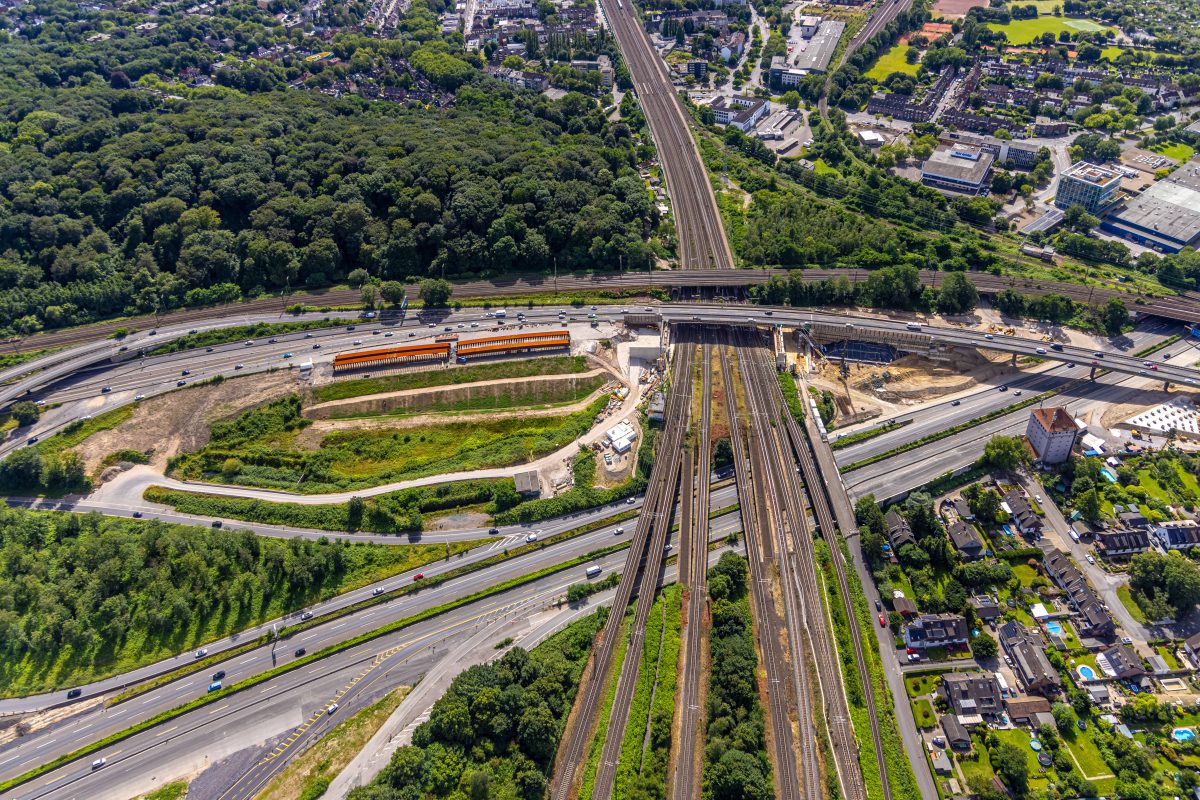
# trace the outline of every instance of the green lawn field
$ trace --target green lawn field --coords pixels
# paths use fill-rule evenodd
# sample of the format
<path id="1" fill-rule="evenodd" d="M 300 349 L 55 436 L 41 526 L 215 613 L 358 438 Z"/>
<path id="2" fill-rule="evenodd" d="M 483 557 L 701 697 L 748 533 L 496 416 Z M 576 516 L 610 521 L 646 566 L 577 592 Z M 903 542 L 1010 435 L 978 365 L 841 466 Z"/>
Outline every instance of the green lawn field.
<path id="1" fill-rule="evenodd" d="M 904 57 L 908 49 L 908 44 L 897 44 L 880 56 L 874 66 L 865 73 L 866 77 L 881 81 L 889 75 L 895 72 L 899 72 L 915 76 L 919 69 L 919 64 L 909 64 Z"/>
<path id="2" fill-rule="evenodd" d="M 1015 45 L 1027 44 L 1039 38 L 1045 33 L 1050 32 L 1057 37 L 1062 31 L 1079 32 L 1116 31 L 1111 27 L 1101 25 L 1089 19 L 1062 18 L 1050 16 L 1024 20 L 1015 20 L 1005 24 L 991 23 L 987 26 L 994 31 L 1002 31 L 1006 33 L 1009 43 Z"/>

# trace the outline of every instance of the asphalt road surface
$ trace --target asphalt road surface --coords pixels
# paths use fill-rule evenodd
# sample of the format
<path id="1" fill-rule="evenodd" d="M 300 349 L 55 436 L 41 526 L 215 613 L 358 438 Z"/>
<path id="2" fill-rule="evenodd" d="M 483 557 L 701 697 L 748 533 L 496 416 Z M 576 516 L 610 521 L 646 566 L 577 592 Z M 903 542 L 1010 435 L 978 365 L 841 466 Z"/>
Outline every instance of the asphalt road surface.
<path id="1" fill-rule="evenodd" d="M 308 725 L 319 733 L 336 723 L 338 716 L 355 710 L 383 692 L 416 680 L 436 655 L 450 645 L 456 636 L 473 634 L 484 626 L 553 606 L 569 585 L 584 580 L 581 568 L 548 577 L 398 631 L 228 697 L 210 707 L 201 708 L 42 776 L 19 790 L 23 799 L 86 797 L 90 800 L 124 800 L 130 795 L 124 787 L 134 785 L 149 772 L 180 774 L 182 766 L 202 765 Z M 383 677 L 371 682 L 372 692 L 355 705 L 342 706 L 340 692 L 372 665 Z M 72 739 L 72 749 L 82 743 L 77 731 L 67 724 L 52 731 L 54 742 L 37 753 L 39 763 L 54 757 L 59 739 Z M 95 712 L 71 725 L 92 725 L 85 738 L 98 738 L 107 718 L 125 705 L 105 712 Z M 605 572 L 624 567 L 624 551 L 597 560 Z M 0 779 L 10 777 L 9 749 L 0 751 Z M 202 695 L 207 683 L 207 676 L 195 676 L 191 692 Z M 336 697 L 340 708 L 332 715 L 323 712 Z M 91 759 L 107 758 L 104 768 L 91 769 Z M 674 564 L 665 570 L 665 580 L 675 580 Z M 605 599 L 597 595 L 588 604 L 600 607 Z M 117 723 L 117 729 L 129 726 L 128 718 Z M 724 548 L 712 552 L 714 562 Z M 503 628 L 497 632 L 497 641 L 504 637 Z M 226 680 L 238 680 L 231 672 Z"/>

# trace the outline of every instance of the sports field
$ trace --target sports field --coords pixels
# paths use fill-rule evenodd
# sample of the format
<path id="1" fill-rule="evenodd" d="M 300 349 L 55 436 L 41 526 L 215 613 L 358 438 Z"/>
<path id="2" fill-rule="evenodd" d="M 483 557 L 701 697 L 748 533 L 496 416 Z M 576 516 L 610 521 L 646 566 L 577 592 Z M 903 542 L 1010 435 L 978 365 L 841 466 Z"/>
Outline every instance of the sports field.
<path id="1" fill-rule="evenodd" d="M 1034 19 L 1014 20 L 1006 24 L 989 23 L 988 27 L 993 30 L 1006 32 L 1009 43 L 1015 45 L 1027 44 L 1038 39 L 1045 33 L 1050 32 L 1056 37 L 1063 31 L 1077 32 L 1116 31 L 1112 27 L 1101 25 L 1090 19 L 1050 17 L 1043 16 Z"/>

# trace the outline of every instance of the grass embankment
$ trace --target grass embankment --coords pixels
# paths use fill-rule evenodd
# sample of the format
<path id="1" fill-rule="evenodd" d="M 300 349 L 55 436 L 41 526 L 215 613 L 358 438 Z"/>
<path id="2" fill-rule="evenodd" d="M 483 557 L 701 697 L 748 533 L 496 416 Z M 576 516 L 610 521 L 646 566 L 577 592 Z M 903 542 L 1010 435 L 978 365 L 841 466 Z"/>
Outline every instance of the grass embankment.
<path id="1" fill-rule="evenodd" d="M 131 418 L 137 403 L 131 403 L 86 419 L 75 420 L 62 428 L 58 433 L 34 445 L 43 455 L 56 454 L 64 450 L 77 446 L 94 434 L 114 428 Z"/>
<path id="2" fill-rule="evenodd" d="M 403 402 L 386 400 L 367 401 L 371 408 L 357 408 L 353 405 L 331 408 L 324 412 L 329 419 L 347 419 L 409 416 L 423 414 L 447 414 L 545 409 L 577 403 L 586 399 L 610 380 L 608 374 L 598 373 L 554 381 L 518 381 L 494 383 L 481 387 L 464 386 L 448 393 L 467 394 L 459 399 L 448 399 L 427 395 L 405 396 Z"/>
<path id="3" fill-rule="evenodd" d="M 889 421 L 882 425 L 842 436 L 838 438 L 829 445 L 834 450 L 842 449 L 851 445 L 866 441 L 912 423 L 913 419 L 909 418 L 904 420 L 895 420 Z"/>
<path id="4" fill-rule="evenodd" d="M 333 319 L 328 317 L 320 320 L 310 319 L 269 323 L 265 322 L 201 331 L 194 334 L 186 334 L 151 350 L 153 354 L 158 355 L 178 352 L 187 350 L 291 333 L 338 327 L 348 324 L 354 324 L 355 320 L 347 319 Z"/>
<path id="5" fill-rule="evenodd" d="M 665 797 L 680 646 L 682 588 L 676 584 L 665 588 L 654 604 L 646 627 L 645 640 L 635 693 L 632 701 L 616 773 L 613 793 L 614 797 Z"/>
<path id="6" fill-rule="evenodd" d="M 382 626 L 340 643 L 328 647 L 214 692 L 206 694 L 178 707 L 162 712 L 156 716 L 61 756 L 0 784 L 0 794 L 69 763 L 85 757 L 104 748 L 199 708 L 219 701 L 234 693 L 248 689 L 286 673 L 308 666 L 322 659 L 405 628 L 430 618 L 592 560 L 604 554 L 626 548 L 627 542 L 598 550 L 567 562 L 530 573 Z M 297 628 L 281 630 L 280 637 L 296 632 Z"/>
<path id="7" fill-rule="evenodd" d="M 339 381 L 314 389 L 314 399 L 318 402 L 346 399 L 368 395 L 441 386 L 547 375 L 573 374 L 585 372 L 589 369 L 585 356 L 555 356 L 549 357 L 489 363 L 483 363 L 445 369 Z"/>
<path id="8" fill-rule="evenodd" d="M 55 352 L 57 348 L 52 349 L 36 350 L 21 352 L 0 354 L 0 370 L 6 369 L 24 364 Z"/>
<path id="9" fill-rule="evenodd" d="M 588 760 L 584 770 L 578 795 L 578 800 L 591 800 L 594 790 L 594 784 L 599 760 L 607 735 L 607 725 L 603 722 L 609 719 L 615 699 L 615 694 L 620 673 L 619 665 L 623 663 L 629 641 L 629 629 L 632 619 L 632 611 L 630 609 L 617 632 L 617 645 L 613 658 L 613 664 L 619 667 L 612 670 L 609 679 L 597 718 L 600 722 L 589 752 Z"/>
<path id="10" fill-rule="evenodd" d="M 188 789 L 188 783 L 185 781 L 177 781 L 165 784 L 158 789 L 137 799 L 138 800 L 181 800 L 187 795 Z"/>
<path id="11" fill-rule="evenodd" d="M 863 686 L 864 676 L 871 681 L 875 711 L 892 795 L 897 798 L 918 797 L 919 791 L 913 771 L 902 744 L 893 710 L 893 700 L 885 677 L 877 638 L 873 634 L 873 619 L 863 590 L 851 566 L 853 562 L 844 541 L 838 541 L 847 571 L 847 579 L 854 615 L 853 623 L 860 630 L 864 657 L 869 675 L 861 676 L 854 656 L 848 619 L 837 581 L 828 542 L 821 538 L 814 543 L 829 601 L 829 610 L 833 621 L 852 720 L 861 745 L 859 757 L 869 797 L 882 797 L 882 785 L 877 764 Z"/>
<path id="12" fill-rule="evenodd" d="M 60 690 L 140 668 L 337 595 L 466 550 L 480 542 L 389 546 L 259 538 L 244 532 L 134 520 L 11 509 L 0 516 L 0 584 L 10 587 L 6 606 L 27 636 L 13 643 L 0 661 L 0 696 L 10 697 Z"/>
<path id="13" fill-rule="evenodd" d="M 400 430 L 386 427 L 333 430 L 313 444 L 302 444 L 298 439 L 309 422 L 301 417 L 299 397 L 292 396 L 244 413 L 235 420 L 213 424 L 211 442 L 200 450 L 171 460 L 170 471 L 184 479 L 205 480 L 312 494 L 354 490 L 418 477 L 522 464 L 567 446 L 589 431 L 609 400 L 603 396 L 582 410 L 554 417 L 493 419 L 483 418 Z"/>
<path id="14" fill-rule="evenodd" d="M 490 511 L 497 497 L 519 499 L 512 479 L 464 481 L 409 489 L 361 499 L 357 502 L 312 505 L 231 497 L 152 486 L 142 495 L 146 501 L 170 506 L 178 512 L 258 523 L 310 528 L 340 532 L 404 533 L 422 530 L 425 514 L 475 508 Z"/>
<path id="15" fill-rule="evenodd" d="M 409 687 L 399 687 L 381 700 L 345 719 L 290 764 L 257 796 L 255 800 L 315 800 L 323 795 L 332 780 L 362 749 L 409 692 Z"/>
<path id="16" fill-rule="evenodd" d="M 1046 392 L 1022 400 L 1017 403 L 998 409 L 968 421 L 953 426 L 850 464 L 840 470 L 844 474 L 890 458 L 917 448 L 952 436 L 998 418 L 1033 405 L 1068 390 L 1078 383 L 1073 381 L 1060 389 Z"/>

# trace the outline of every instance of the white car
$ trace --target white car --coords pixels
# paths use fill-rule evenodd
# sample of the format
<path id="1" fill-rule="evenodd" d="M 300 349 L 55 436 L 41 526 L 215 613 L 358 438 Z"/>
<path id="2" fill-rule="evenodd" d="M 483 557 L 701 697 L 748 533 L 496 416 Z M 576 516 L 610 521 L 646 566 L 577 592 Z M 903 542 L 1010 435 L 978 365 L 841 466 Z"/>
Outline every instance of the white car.
<path id="1" fill-rule="evenodd" d="M 326 710 L 328 714 L 332 714 L 338 710 L 339 706 L 338 702 L 334 702 L 329 705 Z"/>
<path id="2" fill-rule="evenodd" d="M 352 341 L 353 345 L 360 345 L 362 344 L 362 340 L 360 339 L 356 339 Z"/>
<path id="3" fill-rule="evenodd" d="M 92 762 L 91 767 L 93 770 L 101 768 L 105 766 L 107 762 L 105 757 L 101 757 L 96 759 Z"/>
<path id="4" fill-rule="evenodd" d="M 1090 565 L 1095 565 L 1095 560 L 1092 554 L 1088 553 L 1085 557 L 1087 561 Z"/>
<path id="5" fill-rule="evenodd" d="M 207 649 L 201 648 L 196 651 L 194 655 L 197 659 L 205 657 L 208 653 Z"/>
<path id="6" fill-rule="evenodd" d="M 526 536 L 526 543 L 533 543 L 538 541 L 538 533 L 531 533 Z"/>
<path id="7" fill-rule="evenodd" d="M 143 394 L 138 394 L 133 398 L 135 401 L 139 401 L 145 399 L 145 395 Z"/>

